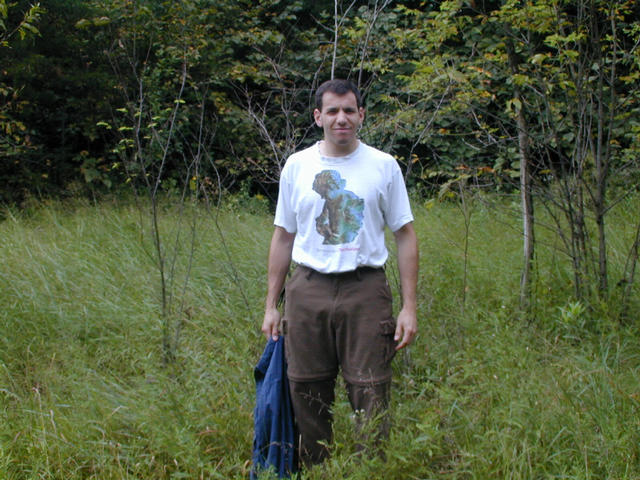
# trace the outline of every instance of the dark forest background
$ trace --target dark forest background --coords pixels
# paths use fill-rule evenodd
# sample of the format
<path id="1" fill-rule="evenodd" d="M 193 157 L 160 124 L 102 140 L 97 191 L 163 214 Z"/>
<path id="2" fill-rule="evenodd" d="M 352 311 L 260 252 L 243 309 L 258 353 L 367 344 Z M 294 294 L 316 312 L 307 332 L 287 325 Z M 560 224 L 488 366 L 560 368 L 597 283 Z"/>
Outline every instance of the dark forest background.
<path id="1" fill-rule="evenodd" d="M 432 191 L 463 172 L 481 176 L 488 189 L 518 188 L 521 157 L 517 132 L 525 130 L 533 178 L 547 184 L 583 166 L 580 175 L 590 175 L 599 155 L 608 162 L 608 177 L 618 186 L 638 183 L 638 50 L 640 6 L 631 1 L 357 1 L 288 1 L 188 0 L 179 2 L 115 0 L 50 0 L 36 4 L 24 1 L 1 3 L 0 92 L 0 202 L 19 202 L 27 195 L 86 195 L 118 189 L 163 157 L 163 185 L 169 189 L 185 175 L 184 167 L 197 155 L 203 156 L 196 180 L 231 191 L 243 188 L 273 196 L 279 171 L 288 153 L 318 138 L 311 119 L 313 88 L 331 76 L 350 77 L 364 91 L 368 116 L 362 138 L 394 154 L 404 167 L 409 185 L 420 193 Z"/>

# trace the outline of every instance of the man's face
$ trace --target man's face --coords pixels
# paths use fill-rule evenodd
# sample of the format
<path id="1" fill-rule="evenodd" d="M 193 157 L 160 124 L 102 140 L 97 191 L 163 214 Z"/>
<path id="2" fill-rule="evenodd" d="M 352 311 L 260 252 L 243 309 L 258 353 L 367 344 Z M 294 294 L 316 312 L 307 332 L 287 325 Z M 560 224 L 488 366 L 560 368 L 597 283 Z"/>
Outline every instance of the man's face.
<path id="1" fill-rule="evenodd" d="M 354 92 L 349 92 L 343 95 L 338 95 L 332 92 L 325 92 L 322 97 L 322 110 L 314 109 L 314 118 L 317 125 L 323 128 L 325 144 L 327 154 L 334 155 L 347 154 L 354 150 L 357 146 L 357 132 L 364 119 L 364 108 L 358 108 L 356 98 Z"/>

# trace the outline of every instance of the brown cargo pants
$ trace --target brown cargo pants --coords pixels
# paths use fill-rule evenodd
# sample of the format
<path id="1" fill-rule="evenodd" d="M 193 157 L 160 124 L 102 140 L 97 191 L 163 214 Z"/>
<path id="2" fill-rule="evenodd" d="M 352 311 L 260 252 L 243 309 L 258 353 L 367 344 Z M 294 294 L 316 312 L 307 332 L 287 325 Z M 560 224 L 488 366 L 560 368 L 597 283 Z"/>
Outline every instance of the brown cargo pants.
<path id="1" fill-rule="evenodd" d="M 305 267 L 298 267 L 287 284 L 284 320 L 284 328 L 291 395 L 298 431 L 300 460 L 307 465 L 320 462 L 328 456 L 327 446 L 332 440 L 332 408 L 336 378 L 340 369 L 345 382 L 349 399 L 362 433 L 369 430 L 363 426 L 375 418 L 378 423 L 373 437 L 357 439 L 364 443 L 375 444 L 388 436 L 389 426 L 387 412 L 390 394 L 391 362 L 395 353 L 395 320 L 392 313 L 392 295 L 383 269 L 364 267 L 352 272 L 336 274 L 322 274 Z"/>

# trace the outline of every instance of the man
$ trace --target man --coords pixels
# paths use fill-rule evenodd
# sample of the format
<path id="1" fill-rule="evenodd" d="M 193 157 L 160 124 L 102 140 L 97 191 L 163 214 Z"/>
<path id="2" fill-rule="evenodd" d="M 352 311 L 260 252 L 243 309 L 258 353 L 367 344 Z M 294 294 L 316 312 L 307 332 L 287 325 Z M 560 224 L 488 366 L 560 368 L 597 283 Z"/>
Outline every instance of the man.
<path id="1" fill-rule="evenodd" d="M 321 462 L 329 455 L 326 446 L 332 439 L 331 409 L 338 370 L 342 371 L 351 405 L 360 418 L 371 419 L 384 415 L 388 407 L 391 378 L 391 361 L 396 351 L 408 346 L 417 334 L 416 289 L 418 270 L 418 249 L 408 197 L 400 169 L 393 157 L 361 142 L 357 135 L 365 116 L 359 90 L 348 80 L 331 80 L 321 85 L 316 92 L 315 123 L 323 129 L 324 138 L 311 147 L 291 155 L 282 170 L 274 231 L 269 251 L 268 288 L 262 332 L 268 337 L 278 338 L 281 318 L 277 305 L 292 259 L 297 266 L 286 287 L 285 310 L 282 319 L 293 408 L 298 430 L 300 459 L 307 465 Z M 389 254 L 383 240 L 385 226 L 391 229 L 396 240 L 402 296 L 402 306 L 396 321 L 392 316 L 392 298 L 383 267 Z M 377 434 L 383 437 L 388 434 L 387 422 L 383 420 Z"/>

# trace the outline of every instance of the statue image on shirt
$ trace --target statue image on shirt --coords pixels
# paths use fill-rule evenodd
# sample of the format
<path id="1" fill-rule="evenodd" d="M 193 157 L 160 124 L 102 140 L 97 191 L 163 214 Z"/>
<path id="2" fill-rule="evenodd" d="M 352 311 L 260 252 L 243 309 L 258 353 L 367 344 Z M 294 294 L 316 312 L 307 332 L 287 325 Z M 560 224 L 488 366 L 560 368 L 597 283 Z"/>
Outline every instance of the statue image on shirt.
<path id="1" fill-rule="evenodd" d="M 323 244 L 334 245 L 349 243 L 358 235 L 363 223 L 364 200 L 351 191 L 345 189 L 346 182 L 336 170 L 325 170 L 316 175 L 313 185 L 313 190 L 319 194 L 325 201 L 322 212 L 316 219 L 316 230 L 324 239 Z"/>

